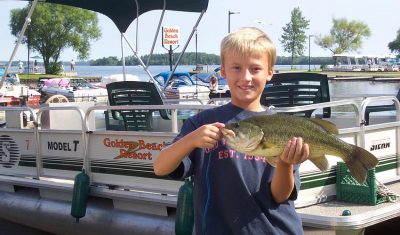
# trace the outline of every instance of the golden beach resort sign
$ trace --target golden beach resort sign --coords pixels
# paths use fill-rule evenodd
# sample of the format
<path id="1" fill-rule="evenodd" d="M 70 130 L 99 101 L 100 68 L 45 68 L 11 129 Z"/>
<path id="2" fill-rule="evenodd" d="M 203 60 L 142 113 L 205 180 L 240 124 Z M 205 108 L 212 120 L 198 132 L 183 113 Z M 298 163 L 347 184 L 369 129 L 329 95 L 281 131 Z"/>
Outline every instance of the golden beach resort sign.
<path id="1" fill-rule="evenodd" d="M 162 30 L 162 45 L 164 46 L 169 45 L 173 46 L 177 46 L 179 45 L 180 37 L 180 28 L 178 27 L 173 26 L 171 27 L 163 27 Z"/>

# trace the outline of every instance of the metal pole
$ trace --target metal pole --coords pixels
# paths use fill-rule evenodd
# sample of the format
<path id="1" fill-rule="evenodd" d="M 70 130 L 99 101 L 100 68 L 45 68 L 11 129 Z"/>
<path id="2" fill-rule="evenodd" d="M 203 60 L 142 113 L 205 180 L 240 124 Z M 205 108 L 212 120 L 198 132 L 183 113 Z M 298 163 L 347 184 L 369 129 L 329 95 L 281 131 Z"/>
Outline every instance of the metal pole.
<path id="1" fill-rule="evenodd" d="M 183 54 L 186 50 L 187 47 L 195 32 L 196 31 L 201 19 L 205 12 L 204 10 L 203 10 L 200 15 L 188 39 L 184 46 L 181 53 L 180 53 L 178 58 L 177 59 L 175 63 L 175 65 L 172 71 L 172 72 L 166 82 L 163 88 L 164 91 L 166 87 L 166 86 L 174 73 L 181 59 Z"/>
<path id="2" fill-rule="evenodd" d="M 17 52 L 18 48 L 21 43 L 24 36 L 24 34 L 28 25 L 31 21 L 31 17 L 33 13 L 35 7 L 38 1 L 39 0 L 34 0 L 32 3 L 31 7 L 26 18 L 24 24 L 20 33 L 18 39 L 11 56 L 7 65 L 4 72 L 3 76 L 0 81 L 0 88 L 2 87 L 6 77 L 9 71 L 12 64 L 13 59 Z"/>
<path id="3" fill-rule="evenodd" d="M 310 66 L 311 63 L 310 62 L 311 51 L 310 42 L 311 37 L 313 37 L 313 35 L 309 35 L 309 50 L 308 63 L 309 67 L 308 65 L 309 68 L 308 69 L 309 73 L 311 71 Z"/>
<path id="4" fill-rule="evenodd" d="M 28 25 L 27 40 L 28 58 L 28 62 L 27 60 L 28 66 L 28 78 L 29 80 L 30 70 L 30 36 L 31 28 L 29 23 Z"/>
<path id="5" fill-rule="evenodd" d="M 228 33 L 230 33 L 230 19 L 231 11 L 228 11 Z"/>
<path id="6" fill-rule="evenodd" d="M 311 71 L 310 68 L 310 38 L 311 38 L 309 34 L 309 50 L 308 63 L 309 66 L 308 71 L 310 72 Z"/>
<path id="7" fill-rule="evenodd" d="M 198 63 L 197 52 L 198 54 L 198 49 L 197 44 L 198 46 L 197 42 L 198 44 L 197 40 L 198 40 L 197 34 L 197 30 L 196 28 L 195 39 L 195 55 L 196 67 Z"/>
<path id="8" fill-rule="evenodd" d="M 229 10 L 228 13 L 228 33 L 230 33 L 230 16 L 233 14 L 240 14 L 240 12 L 233 12 Z"/>
<path id="9" fill-rule="evenodd" d="M 161 30 L 161 25 L 163 21 L 164 16 L 166 9 L 166 0 L 164 0 L 163 9 L 161 13 L 161 14 L 158 25 L 153 42 L 152 47 L 149 54 L 146 65 L 146 69 L 149 66 L 151 57 L 153 55 L 154 47 L 155 49 L 155 44 L 157 40 L 159 34 L 160 28 Z"/>
<path id="10" fill-rule="evenodd" d="M 170 71 L 172 71 L 173 61 L 173 54 L 172 45 L 170 45 L 169 49 L 168 53 L 169 51 L 169 59 Z"/>
<path id="11" fill-rule="evenodd" d="M 123 39 L 123 35 L 121 32 L 121 43 L 120 41 L 121 47 L 121 51 L 122 59 L 121 57 L 122 63 L 123 77 L 123 81 L 127 81 L 126 80 L 125 59 L 124 52 Z"/>
<path id="12" fill-rule="evenodd" d="M 195 58 L 196 68 L 196 72 L 198 72 L 197 70 L 198 60 L 198 56 L 197 58 L 198 54 L 197 56 L 198 51 L 197 42 L 198 44 L 197 39 L 198 41 L 197 33 L 197 29 L 196 27 L 195 40 Z M 198 80 L 197 76 L 198 77 L 196 73 L 195 77 L 196 87 L 196 95 L 198 92 Z"/>
<path id="13" fill-rule="evenodd" d="M 136 52 L 138 52 L 138 43 L 139 39 L 138 41 L 139 29 L 139 5 L 137 0 L 135 0 L 136 6 L 136 17 L 137 15 L 136 22 Z"/>

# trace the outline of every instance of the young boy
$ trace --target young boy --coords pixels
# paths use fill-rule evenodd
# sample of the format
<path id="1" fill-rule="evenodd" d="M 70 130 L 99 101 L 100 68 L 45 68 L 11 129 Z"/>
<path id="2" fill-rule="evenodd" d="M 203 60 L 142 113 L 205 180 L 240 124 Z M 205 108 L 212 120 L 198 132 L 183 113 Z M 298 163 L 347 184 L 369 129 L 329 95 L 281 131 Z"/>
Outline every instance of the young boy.
<path id="1" fill-rule="evenodd" d="M 278 159 L 276 168 L 254 156 L 250 156 L 230 150 L 223 140 L 220 128 L 224 127 L 224 123 L 235 122 L 256 115 L 269 115 L 274 113 L 260 104 L 260 99 L 266 83 L 272 78 L 274 65 L 276 57 L 276 49 L 266 34 L 257 28 L 243 28 L 229 34 L 221 42 L 221 74 L 227 80 L 231 95 L 231 102 L 225 105 L 204 111 L 188 119 L 184 124 L 181 131 L 175 139 L 172 144 L 163 149 L 154 163 L 154 172 L 158 175 L 169 175 L 174 178 L 181 179 L 190 176 L 194 176 L 195 224 L 196 234 L 303 234 L 301 221 L 294 208 L 294 201 L 300 188 L 298 165 L 308 158 L 309 146 L 300 138 L 293 137 L 288 143 L 283 152 Z"/>

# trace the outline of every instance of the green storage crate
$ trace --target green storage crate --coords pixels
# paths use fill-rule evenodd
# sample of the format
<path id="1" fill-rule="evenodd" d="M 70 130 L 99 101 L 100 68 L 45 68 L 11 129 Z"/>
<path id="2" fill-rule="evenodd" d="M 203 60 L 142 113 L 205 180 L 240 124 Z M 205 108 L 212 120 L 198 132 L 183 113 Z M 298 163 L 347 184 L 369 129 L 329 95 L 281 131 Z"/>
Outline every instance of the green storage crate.
<path id="1" fill-rule="evenodd" d="M 344 162 L 338 162 L 337 165 L 336 191 L 337 200 L 340 201 L 355 203 L 359 204 L 374 205 L 381 203 L 384 199 L 377 197 L 377 189 L 375 175 L 375 168 L 369 170 L 368 172 L 366 181 L 362 184 L 359 184 L 353 177 Z"/>

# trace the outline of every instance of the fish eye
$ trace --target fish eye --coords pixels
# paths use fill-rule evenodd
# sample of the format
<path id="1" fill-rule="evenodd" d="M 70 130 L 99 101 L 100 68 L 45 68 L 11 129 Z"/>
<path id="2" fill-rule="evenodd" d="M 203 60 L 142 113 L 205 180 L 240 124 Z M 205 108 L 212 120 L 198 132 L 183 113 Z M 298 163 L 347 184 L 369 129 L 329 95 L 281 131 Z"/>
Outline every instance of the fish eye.
<path id="1" fill-rule="evenodd" d="M 239 123 L 233 123 L 233 127 L 236 128 L 238 128 L 240 126 Z"/>

